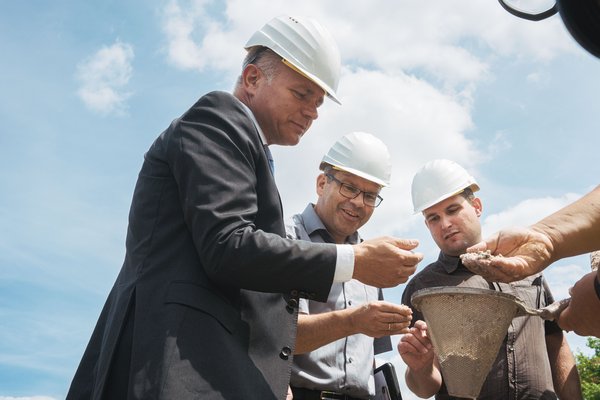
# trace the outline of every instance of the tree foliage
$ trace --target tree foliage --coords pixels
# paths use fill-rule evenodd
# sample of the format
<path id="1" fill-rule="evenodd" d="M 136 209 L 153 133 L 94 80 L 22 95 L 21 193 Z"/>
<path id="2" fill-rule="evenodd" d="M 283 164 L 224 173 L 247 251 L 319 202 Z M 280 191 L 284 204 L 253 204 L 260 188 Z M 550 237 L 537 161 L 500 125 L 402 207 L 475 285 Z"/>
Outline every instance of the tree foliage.
<path id="1" fill-rule="evenodd" d="M 600 339 L 591 337 L 587 339 L 587 346 L 593 350 L 594 350 L 594 355 L 588 357 L 580 352 L 576 356 L 576 361 L 581 380 L 583 396 L 585 400 L 600 400 Z"/>

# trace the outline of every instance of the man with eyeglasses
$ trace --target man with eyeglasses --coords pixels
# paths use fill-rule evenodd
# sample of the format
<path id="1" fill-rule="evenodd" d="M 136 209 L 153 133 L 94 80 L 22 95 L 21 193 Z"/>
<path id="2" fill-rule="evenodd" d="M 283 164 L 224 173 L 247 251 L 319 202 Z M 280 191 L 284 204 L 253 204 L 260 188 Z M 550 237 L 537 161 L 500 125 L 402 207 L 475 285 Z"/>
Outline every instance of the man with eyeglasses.
<path id="1" fill-rule="evenodd" d="M 412 316 L 409 307 L 384 302 L 381 290 L 354 280 L 333 284 L 326 303 L 301 299 L 299 305 L 298 331 L 292 370 L 291 383 L 294 399 L 302 400 L 321 399 L 368 399 L 375 395 L 373 373 L 374 355 L 393 349 L 388 335 L 406 333 Z M 321 162 L 320 168 L 323 172 L 317 177 L 316 186 L 318 197 L 316 204 L 309 204 L 301 214 L 294 215 L 291 222 L 286 225 L 287 237 L 319 243 L 356 244 L 361 241 L 358 231 L 371 217 L 375 209 L 383 200 L 379 193 L 382 187 L 389 184 L 391 172 L 391 162 L 388 150 L 383 142 L 371 134 L 360 132 L 354 132 L 343 137 L 332 146 Z"/>

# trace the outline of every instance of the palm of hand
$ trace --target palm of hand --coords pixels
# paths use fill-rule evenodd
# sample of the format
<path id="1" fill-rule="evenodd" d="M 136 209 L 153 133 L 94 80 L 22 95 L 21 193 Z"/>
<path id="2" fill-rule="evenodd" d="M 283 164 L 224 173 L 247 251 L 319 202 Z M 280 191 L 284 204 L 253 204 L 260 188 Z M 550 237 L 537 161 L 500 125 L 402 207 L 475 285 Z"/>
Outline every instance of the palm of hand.
<path id="1" fill-rule="evenodd" d="M 499 232 L 486 241 L 484 246 L 473 246 L 480 250 L 485 246 L 494 256 L 467 261 L 463 260 L 463 264 L 474 273 L 482 276 L 490 282 L 510 282 L 523 279 L 528 276 L 538 273 L 550 263 L 550 252 L 551 244 L 548 238 L 544 235 L 531 229 L 521 228 L 514 228 Z"/>

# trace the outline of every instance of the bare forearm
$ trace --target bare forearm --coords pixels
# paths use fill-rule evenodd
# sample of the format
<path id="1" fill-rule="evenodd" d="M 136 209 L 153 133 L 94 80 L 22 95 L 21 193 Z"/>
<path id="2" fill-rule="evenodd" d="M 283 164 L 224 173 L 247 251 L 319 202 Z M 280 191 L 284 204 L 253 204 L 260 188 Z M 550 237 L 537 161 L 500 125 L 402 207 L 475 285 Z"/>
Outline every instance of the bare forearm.
<path id="1" fill-rule="evenodd" d="M 578 400 L 582 399 L 581 385 L 579 375 L 576 367 L 575 360 L 569 347 L 565 336 L 561 332 L 546 336 L 546 341 L 553 381 L 555 391 L 559 398 L 564 399 L 569 399 Z"/>
<path id="2" fill-rule="evenodd" d="M 545 234 L 549 237 L 554 247 L 551 251 L 553 261 L 563 258 L 585 253 L 600 249 L 600 185 L 580 199 L 533 225 L 532 228 Z"/>
<path id="3" fill-rule="evenodd" d="M 438 368 L 432 365 L 421 370 L 414 370 L 407 366 L 407 368 L 405 376 L 407 385 L 410 390 L 418 396 L 422 398 L 428 398 L 433 396 L 440 390 L 442 381 L 441 373 Z"/>
<path id="4" fill-rule="evenodd" d="M 355 333 L 352 326 L 349 322 L 348 314 L 348 310 L 339 310 L 326 313 L 310 315 L 300 314 L 298 320 L 298 324 L 297 337 L 295 349 L 295 354 L 300 354 L 312 351 L 318 348 L 342 338 L 351 335 Z"/>

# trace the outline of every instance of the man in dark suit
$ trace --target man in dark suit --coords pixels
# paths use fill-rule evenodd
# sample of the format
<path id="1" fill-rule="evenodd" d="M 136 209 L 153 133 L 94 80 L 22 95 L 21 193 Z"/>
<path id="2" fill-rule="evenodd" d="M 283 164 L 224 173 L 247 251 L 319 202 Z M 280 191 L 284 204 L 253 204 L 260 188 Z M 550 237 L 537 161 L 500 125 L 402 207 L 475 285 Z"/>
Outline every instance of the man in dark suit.
<path id="1" fill-rule="evenodd" d="M 137 182 L 131 206 L 124 264 L 106 303 L 72 383 L 67 399 L 278 399 L 286 397 L 296 331 L 298 297 L 325 301 L 333 281 L 356 279 L 377 287 L 394 286 L 407 280 L 423 256 L 411 252 L 418 242 L 384 237 L 356 245 L 315 244 L 286 239 L 280 201 L 270 165 L 270 152 L 263 145 L 295 145 L 317 117 L 325 95 L 335 98 L 340 66 L 339 54 L 331 36 L 315 20 L 278 17 L 256 32 L 247 45 L 248 53 L 233 95 L 219 91 L 207 94 L 167 128 L 149 148 Z"/>

